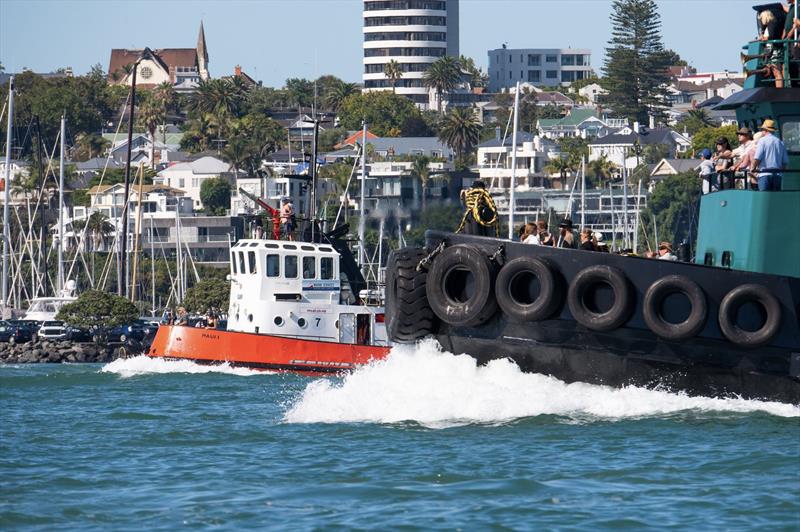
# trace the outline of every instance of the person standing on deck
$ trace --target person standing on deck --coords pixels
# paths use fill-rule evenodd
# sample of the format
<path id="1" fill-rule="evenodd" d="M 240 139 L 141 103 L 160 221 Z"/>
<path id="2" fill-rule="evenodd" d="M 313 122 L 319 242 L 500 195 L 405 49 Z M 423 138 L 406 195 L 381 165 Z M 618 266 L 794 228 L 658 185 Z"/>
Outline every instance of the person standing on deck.
<path id="1" fill-rule="evenodd" d="M 780 172 L 788 167 L 789 161 L 787 151 L 784 142 L 774 135 L 776 129 L 774 120 L 766 119 L 760 128 L 766 135 L 758 142 L 751 168 L 752 173 L 758 171 L 758 191 L 781 191 L 782 176 Z"/>
<path id="2" fill-rule="evenodd" d="M 294 208 L 289 198 L 283 198 L 281 203 L 282 203 L 280 211 L 280 220 L 282 232 L 288 240 L 294 240 L 293 231 L 294 233 Z"/>

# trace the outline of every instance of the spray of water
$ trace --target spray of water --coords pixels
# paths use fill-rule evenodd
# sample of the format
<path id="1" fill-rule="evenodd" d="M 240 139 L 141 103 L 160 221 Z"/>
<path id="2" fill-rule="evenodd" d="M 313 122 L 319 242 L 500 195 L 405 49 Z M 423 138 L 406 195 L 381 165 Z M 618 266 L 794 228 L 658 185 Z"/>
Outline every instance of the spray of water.
<path id="1" fill-rule="evenodd" d="M 233 367 L 226 363 L 218 365 L 202 365 L 186 360 L 168 360 L 141 355 L 139 356 L 112 361 L 101 368 L 102 372 L 117 374 L 124 378 L 132 377 L 140 375 L 176 373 L 191 374 L 219 373 L 240 376 L 262 375 L 266 373 L 245 368 Z"/>
<path id="2" fill-rule="evenodd" d="M 764 412 L 777 416 L 800 417 L 800 407 L 788 404 L 729 398 L 692 397 L 663 391 L 632 387 L 620 389 L 581 383 L 568 384 L 546 375 L 522 373 L 514 363 L 507 360 L 498 360 L 478 367 L 472 357 L 445 353 L 434 341 L 426 341 L 416 346 L 395 347 L 388 358 L 357 370 L 340 381 L 321 379 L 309 384 L 285 415 L 285 421 L 291 423 L 328 423 L 351 422 L 390 423 L 413 421 L 429 427 L 443 427 L 473 423 L 501 423 L 523 418 L 544 415 L 556 415 L 579 420 L 593 419 L 606 420 L 660 416 L 686 411 L 739 413 Z"/>

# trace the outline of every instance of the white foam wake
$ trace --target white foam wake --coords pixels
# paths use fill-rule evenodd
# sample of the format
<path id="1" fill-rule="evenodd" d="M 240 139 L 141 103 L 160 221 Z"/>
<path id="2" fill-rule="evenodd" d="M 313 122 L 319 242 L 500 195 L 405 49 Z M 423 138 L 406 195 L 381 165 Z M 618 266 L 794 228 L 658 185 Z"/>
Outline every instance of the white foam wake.
<path id="1" fill-rule="evenodd" d="M 496 360 L 485 366 L 477 366 L 472 357 L 442 352 L 436 341 L 426 341 L 418 345 L 395 347 L 388 358 L 357 370 L 339 382 L 324 379 L 311 382 L 285 415 L 285 421 L 291 423 L 309 423 L 364 422 L 387 423 L 414 421 L 429 427 L 442 427 L 472 423 L 500 423 L 522 418 L 543 415 L 560 415 L 578 419 L 621 419 L 664 415 L 684 411 L 745 413 L 750 412 L 765 412 L 777 416 L 800 417 L 800 407 L 781 403 L 745 400 L 696 397 L 634 387 L 619 389 L 581 383 L 568 384 L 548 376 L 524 373 L 513 363 L 507 360 Z"/>
<path id="2" fill-rule="evenodd" d="M 204 365 L 186 360 L 167 360 L 160 358 L 153 358 L 143 355 L 133 357 L 116 359 L 100 368 L 102 372 L 114 373 L 126 378 L 140 375 L 153 374 L 181 373 L 188 374 L 220 373 L 239 376 L 263 375 L 265 372 L 253 370 L 247 368 L 233 367 L 226 363 L 218 365 Z"/>

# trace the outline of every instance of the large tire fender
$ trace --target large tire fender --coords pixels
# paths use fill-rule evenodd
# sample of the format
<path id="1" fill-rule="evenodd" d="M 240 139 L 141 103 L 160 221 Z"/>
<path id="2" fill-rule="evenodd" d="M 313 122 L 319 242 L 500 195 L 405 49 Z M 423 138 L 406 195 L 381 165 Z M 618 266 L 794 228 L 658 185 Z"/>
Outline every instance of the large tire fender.
<path id="1" fill-rule="evenodd" d="M 552 268 L 544 261 L 538 258 L 526 257 L 519 257 L 506 264 L 499 272 L 495 285 L 495 292 L 498 304 L 506 316 L 513 321 L 522 323 L 532 321 L 539 321 L 549 318 L 560 306 L 563 296 L 561 286 L 558 282 Z M 532 300 L 528 291 L 530 283 L 534 281 L 538 282 L 539 290 L 536 298 Z"/>
<path id="2" fill-rule="evenodd" d="M 495 268 L 487 256 L 480 250 L 464 245 L 457 245 L 446 249 L 434 260 L 428 275 L 427 286 L 428 300 L 434 313 L 443 321 L 453 326 L 472 327 L 485 323 L 497 311 L 497 303 L 494 296 L 494 286 Z"/>
<path id="3" fill-rule="evenodd" d="M 426 291 L 427 272 L 423 270 L 417 271 L 417 265 L 427 255 L 423 249 L 410 247 L 392 251 L 389 256 L 386 283 L 386 302 L 385 313 L 387 333 L 390 340 L 397 343 L 412 343 L 436 332 L 438 321 L 428 302 Z"/>
<path id="4" fill-rule="evenodd" d="M 702 330 L 705 325 L 707 317 L 707 304 L 705 294 L 698 284 L 685 276 L 677 275 L 670 275 L 656 281 L 648 288 L 645 294 L 642 311 L 644 320 L 653 333 L 667 340 L 678 341 L 686 340 L 695 336 Z M 688 298 L 692 309 L 686 320 L 680 323 L 671 323 L 664 318 L 661 311 L 665 297 L 678 292 Z"/>
<path id="5" fill-rule="evenodd" d="M 570 283 L 567 298 L 569 308 L 571 313 L 578 323 L 594 331 L 610 331 L 622 326 L 630 317 L 634 309 L 633 290 L 624 274 L 618 268 L 602 265 L 594 265 L 581 270 Z M 595 312 L 586 306 L 585 296 L 589 290 L 599 284 L 604 284 L 610 286 L 614 294 L 614 302 L 611 308 L 605 312 Z"/>
<path id="6" fill-rule="evenodd" d="M 780 329 L 782 314 L 780 303 L 777 299 L 766 287 L 755 284 L 745 284 L 732 289 L 723 299 L 720 306 L 718 318 L 720 327 L 723 334 L 727 339 L 738 346 L 751 348 L 766 345 L 771 341 Z M 739 327 L 736 323 L 735 316 L 740 307 L 749 302 L 760 304 L 766 312 L 766 318 L 762 327 L 756 331 L 748 331 Z"/>

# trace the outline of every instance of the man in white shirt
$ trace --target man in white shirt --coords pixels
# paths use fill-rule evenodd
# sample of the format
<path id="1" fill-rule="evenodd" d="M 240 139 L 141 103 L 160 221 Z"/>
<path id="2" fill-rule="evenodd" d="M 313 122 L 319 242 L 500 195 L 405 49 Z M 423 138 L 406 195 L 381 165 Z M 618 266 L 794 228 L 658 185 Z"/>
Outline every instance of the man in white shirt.
<path id="1" fill-rule="evenodd" d="M 713 161 L 711 161 L 711 153 L 709 149 L 704 149 L 699 154 L 702 161 L 697 168 L 699 175 L 702 180 L 702 193 L 706 194 L 717 191 L 718 189 L 715 182 L 715 169 Z"/>

